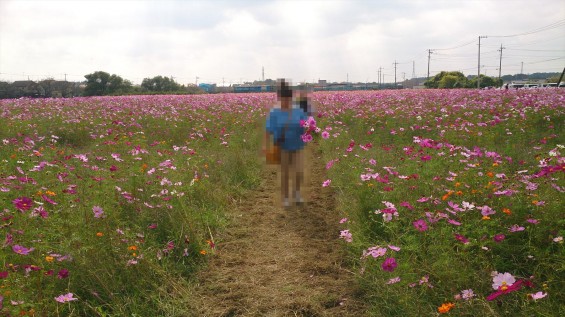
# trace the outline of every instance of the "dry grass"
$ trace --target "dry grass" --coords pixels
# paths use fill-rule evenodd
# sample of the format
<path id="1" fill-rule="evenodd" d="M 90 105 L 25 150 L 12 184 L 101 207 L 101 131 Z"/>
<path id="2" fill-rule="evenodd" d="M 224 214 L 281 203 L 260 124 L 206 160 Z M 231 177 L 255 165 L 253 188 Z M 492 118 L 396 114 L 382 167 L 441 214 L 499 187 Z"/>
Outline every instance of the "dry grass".
<path id="1" fill-rule="evenodd" d="M 324 179 L 324 166 L 311 162 L 319 162 L 315 147 L 311 144 L 306 150 L 306 187 L 304 196 L 308 204 L 286 210 L 280 207 L 279 186 L 276 167 L 266 167 L 263 185 L 247 199 L 237 204 L 230 214 L 232 222 L 224 234 L 216 237 L 217 251 L 206 268 L 200 274 L 190 305 L 198 316 L 362 316 L 363 307 L 355 298 L 354 277 L 343 264 L 343 250 L 338 240 L 339 230 L 339 214 L 336 210 L 331 190 L 320 187 Z"/>

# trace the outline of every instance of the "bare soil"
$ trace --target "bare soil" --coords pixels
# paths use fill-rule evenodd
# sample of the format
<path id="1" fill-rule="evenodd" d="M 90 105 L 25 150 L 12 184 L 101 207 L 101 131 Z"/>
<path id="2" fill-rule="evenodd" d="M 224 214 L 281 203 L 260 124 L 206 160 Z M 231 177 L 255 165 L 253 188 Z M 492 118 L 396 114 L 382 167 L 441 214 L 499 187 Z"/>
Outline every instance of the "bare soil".
<path id="1" fill-rule="evenodd" d="M 343 261 L 344 253 L 342 242 L 338 239 L 340 215 L 335 208 L 335 203 L 331 189 L 320 187 L 325 178 L 325 167 L 321 162 L 315 145 L 308 145 L 305 151 L 305 204 L 287 209 L 280 207 L 280 168 L 276 166 L 265 166 L 263 184 L 245 199 L 238 203 L 230 213 L 230 225 L 224 233 L 216 237 L 216 253 L 211 257 L 209 265 L 200 273 L 190 305 L 197 316 L 363 316 L 363 304 L 356 299 L 357 291 L 354 276 Z"/>

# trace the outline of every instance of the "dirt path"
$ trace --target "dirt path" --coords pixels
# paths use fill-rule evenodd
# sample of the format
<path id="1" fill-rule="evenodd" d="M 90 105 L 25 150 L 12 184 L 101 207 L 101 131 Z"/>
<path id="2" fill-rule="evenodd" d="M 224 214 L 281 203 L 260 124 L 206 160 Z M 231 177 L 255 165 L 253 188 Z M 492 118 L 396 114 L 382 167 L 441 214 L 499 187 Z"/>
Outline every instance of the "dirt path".
<path id="1" fill-rule="evenodd" d="M 280 207 L 280 189 L 277 167 L 266 167 L 264 183 L 245 200 L 230 214 L 231 224 L 223 235 L 216 237 L 217 251 L 199 277 L 193 304 L 196 316 L 363 316 L 361 304 L 355 301 L 353 276 L 342 262 L 343 252 L 339 239 L 339 215 L 336 211 L 331 190 L 320 187 L 324 179 L 324 166 L 319 161 L 316 145 L 308 145 L 305 154 L 307 171 L 305 179 L 306 186 L 304 196 L 308 200 L 306 205 L 286 210 Z"/>

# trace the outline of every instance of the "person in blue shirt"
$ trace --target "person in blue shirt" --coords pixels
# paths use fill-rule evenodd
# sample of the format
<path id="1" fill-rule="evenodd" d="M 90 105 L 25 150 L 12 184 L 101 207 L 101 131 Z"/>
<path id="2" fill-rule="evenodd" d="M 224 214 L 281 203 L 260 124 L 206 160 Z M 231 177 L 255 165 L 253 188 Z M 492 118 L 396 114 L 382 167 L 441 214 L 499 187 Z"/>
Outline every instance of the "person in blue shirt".
<path id="1" fill-rule="evenodd" d="M 301 137 L 305 133 L 305 129 L 301 124 L 308 119 L 306 114 L 301 108 L 293 108 L 293 92 L 290 84 L 283 79 L 280 79 L 277 84 L 277 95 L 280 107 L 274 107 L 267 116 L 266 123 L 265 143 L 270 142 L 271 138 L 280 146 L 281 152 L 281 199 L 284 207 L 291 207 L 290 186 L 290 181 L 293 180 L 294 202 L 299 204 L 304 202 L 300 192 L 304 177 L 303 149 L 305 144 Z"/>

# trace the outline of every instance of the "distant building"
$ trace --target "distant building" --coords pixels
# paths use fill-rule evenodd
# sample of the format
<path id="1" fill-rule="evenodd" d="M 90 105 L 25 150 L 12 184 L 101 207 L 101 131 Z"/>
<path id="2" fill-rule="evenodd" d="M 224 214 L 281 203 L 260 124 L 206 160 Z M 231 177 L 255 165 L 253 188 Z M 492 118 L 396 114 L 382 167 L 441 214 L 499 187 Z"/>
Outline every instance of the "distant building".
<path id="1" fill-rule="evenodd" d="M 217 88 L 216 84 L 213 84 L 201 83 L 197 86 L 201 89 L 207 93 L 216 93 Z"/>

